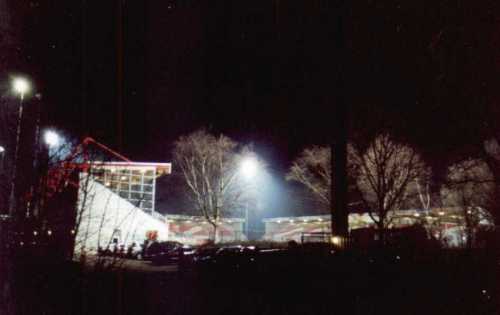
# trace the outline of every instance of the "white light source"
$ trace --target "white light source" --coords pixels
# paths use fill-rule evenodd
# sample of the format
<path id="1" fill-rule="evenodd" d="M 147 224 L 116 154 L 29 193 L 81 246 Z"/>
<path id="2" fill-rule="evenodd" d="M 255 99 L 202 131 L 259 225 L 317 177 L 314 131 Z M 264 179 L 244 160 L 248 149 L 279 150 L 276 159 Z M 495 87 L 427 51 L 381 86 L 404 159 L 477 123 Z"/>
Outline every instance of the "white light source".
<path id="1" fill-rule="evenodd" d="M 61 139 L 59 135 L 54 131 L 50 130 L 47 130 L 44 135 L 44 140 L 46 144 L 50 147 L 56 147 L 60 145 Z"/>
<path id="2" fill-rule="evenodd" d="M 258 164 L 257 160 L 254 158 L 250 157 L 243 160 L 240 167 L 241 167 L 241 171 L 244 176 L 249 179 L 253 178 L 257 172 Z"/>
<path id="3" fill-rule="evenodd" d="M 15 92 L 21 95 L 22 98 L 30 89 L 30 85 L 29 82 L 25 78 L 19 77 L 15 78 L 14 78 L 12 82 L 12 87 L 14 91 Z"/>
<path id="4" fill-rule="evenodd" d="M 5 148 L 2 146 L 0 146 L 0 153 L 1 153 L 5 152 Z"/>
<path id="5" fill-rule="evenodd" d="M 337 246 L 339 246 L 341 243 L 341 237 L 337 236 L 333 236 L 331 239 L 331 243 L 332 243 Z"/>

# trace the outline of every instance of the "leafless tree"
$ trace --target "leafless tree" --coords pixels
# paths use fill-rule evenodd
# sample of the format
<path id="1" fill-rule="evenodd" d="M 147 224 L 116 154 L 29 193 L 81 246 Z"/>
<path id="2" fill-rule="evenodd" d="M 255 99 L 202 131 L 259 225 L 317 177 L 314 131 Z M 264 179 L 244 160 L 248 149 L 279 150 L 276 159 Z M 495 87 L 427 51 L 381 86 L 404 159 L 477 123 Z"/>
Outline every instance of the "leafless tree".
<path id="1" fill-rule="evenodd" d="M 304 149 L 300 156 L 295 159 L 286 176 L 286 180 L 295 181 L 304 185 L 313 196 L 325 209 L 329 209 L 331 202 L 331 151 L 329 147 L 312 146 L 314 147 Z"/>
<path id="2" fill-rule="evenodd" d="M 419 154 L 412 147 L 393 141 L 389 135 L 384 134 L 376 137 L 364 152 L 352 145 L 349 149 L 349 159 L 354 165 L 357 187 L 360 196 L 370 216 L 379 229 L 382 237 L 384 229 L 388 227 L 392 221 L 391 212 L 400 208 L 400 207 L 408 196 L 410 183 L 417 181 L 421 178 L 427 169 Z"/>
<path id="3" fill-rule="evenodd" d="M 176 164 L 181 170 L 185 181 L 189 188 L 192 204 L 197 210 L 213 227 L 213 240 L 216 241 L 218 226 L 223 215 L 235 210 L 244 192 L 244 187 L 240 184 L 244 181 L 237 181 L 239 165 L 243 155 L 238 152 L 238 143 L 223 135 L 215 136 L 203 130 L 198 130 L 186 136 L 182 136 L 176 141 L 173 153 Z"/>
<path id="4" fill-rule="evenodd" d="M 497 226 L 500 225 L 500 165 L 500 146 L 497 140 L 498 138 L 493 137 L 484 141 L 483 146 L 483 154 L 481 157 L 488 166 L 492 173 L 494 180 L 494 192 L 490 201 L 491 201 L 488 205 L 488 209 L 492 215 L 495 223 Z"/>
<path id="5" fill-rule="evenodd" d="M 441 189 L 441 194 L 444 206 L 454 207 L 459 208 L 462 214 L 465 226 L 466 244 L 468 248 L 474 246 L 475 236 L 480 223 L 484 220 L 491 221 L 491 217 L 486 209 L 494 193 L 494 178 L 491 171 L 488 166 L 483 160 L 477 159 L 468 159 L 449 166 L 446 178 L 446 182 Z"/>
<path id="6" fill-rule="evenodd" d="M 409 208 L 415 208 L 420 209 L 425 211 L 429 211 L 433 208 L 442 206 L 440 197 L 439 192 L 436 192 L 433 188 L 432 175 L 432 171 L 430 167 L 426 167 L 428 168 L 423 169 L 419 177 L 416 178 L 408 184 L 407 191 L 407 197 L 402 207 Z"/>

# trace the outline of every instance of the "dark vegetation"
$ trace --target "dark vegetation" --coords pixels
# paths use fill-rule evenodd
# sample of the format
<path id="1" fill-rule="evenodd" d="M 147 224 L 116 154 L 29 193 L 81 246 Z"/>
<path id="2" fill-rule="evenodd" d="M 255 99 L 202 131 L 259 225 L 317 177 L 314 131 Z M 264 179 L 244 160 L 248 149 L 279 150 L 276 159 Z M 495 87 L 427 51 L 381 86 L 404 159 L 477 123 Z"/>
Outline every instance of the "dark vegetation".
<path id="1" fill-rule="evenodd" d="M 50 261 L 41 257 L 34 259 L 16 258 L 14 295 L 18 314 L 497 314 L 499 290 L 498 286 L 499 268 L 496 251 L 489 248 L 473 250 L 448 250 L 426 247 L 404 248 L 374 248 L 363 250 L 332 251 L 326 244 L 306 244 L 294 246 L 286 250 L 255 252 L 248 255 L 230 256 L 203 264 L 184 264 L 178 272 L 140 272 L 122 269 L 82 268 L 78 263 Z"/>

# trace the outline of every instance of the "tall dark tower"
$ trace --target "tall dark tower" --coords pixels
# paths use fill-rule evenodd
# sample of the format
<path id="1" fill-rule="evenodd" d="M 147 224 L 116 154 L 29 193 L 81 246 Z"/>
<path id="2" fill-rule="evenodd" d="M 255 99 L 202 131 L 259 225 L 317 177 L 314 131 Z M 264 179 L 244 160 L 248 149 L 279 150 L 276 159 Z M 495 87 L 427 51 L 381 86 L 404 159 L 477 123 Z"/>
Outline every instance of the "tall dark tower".
<path id="1" fill-rule="evenodd" d="M 348 215 L 347 162 L 347 152 L 348 124 L 349 115 L 347 98 L 349 85 L 347 78 L 348 52 L 347 40 L 345 36 L 345 24 L 348 11 L 346 1 L 344 0 L 339 0 L 336 7 L 332 8 L 336 11 L 337 46 L 336 48 L 338 57 L 337 61 L 333 63 L 333 69 L 336 73 L 336 94 L 335 115 L 332 146 L 332 182 L 333 186 L 331 191 L 332 199 L 331 205 L 332 217 L 332 235 L 341 236 L 344 240 L 348 235 Z"/>
<path id="2" fill-rule="evenodd" d="M 82 18 L 82 31 L 81 54 L 81 105 L 80 103 L 81 109 L 80 113 L 82 120 L 80 133 L 81 132 L 85 135 L 89 134 L 88 118 L 87 97 L 88 86 L 87 81 L 88 70 L 87 59 L 87 38 L 88 34 L 87 30 L 88 24 L 87 17 L 88 19 L 87 11 L 88 9 L 87 0 L 82 0 L 81 16 Z"/>
<path id="3" fill-rule="evenodd" d="M 124 0 L 117 0 L 116 33 L 116 88 L 116 116 L 117 147 L 119 151 L 123 151 L 123 104 L 124 68 L 124 56 L 123 32 L 124 16 Z"/>

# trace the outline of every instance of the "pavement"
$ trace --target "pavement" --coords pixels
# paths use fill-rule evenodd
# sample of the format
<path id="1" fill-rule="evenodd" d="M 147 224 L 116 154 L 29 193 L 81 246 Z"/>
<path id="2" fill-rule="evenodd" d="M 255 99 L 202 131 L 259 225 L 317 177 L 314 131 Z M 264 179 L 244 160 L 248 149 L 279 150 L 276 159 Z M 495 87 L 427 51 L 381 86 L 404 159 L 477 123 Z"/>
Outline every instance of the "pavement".
<path id="1" fill-rule="evenodd" d="M 178 268 L 177 264 L 161 265 L 160 266 L 154 265 L 149 261 L 130 259 L 121 258 L 107 257 L 87 256 L 87 264 L 91 266 L 95 264 L 99 260 L 104 261 L 105 264 L 112 265 L 116 266 L 116 268 L 120 268 L 132 271 L 151 272 L 166 272 L 168 273 L 173 272 L 177 272 Z"/>

